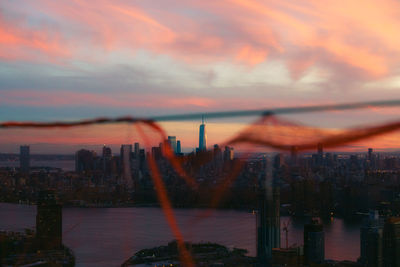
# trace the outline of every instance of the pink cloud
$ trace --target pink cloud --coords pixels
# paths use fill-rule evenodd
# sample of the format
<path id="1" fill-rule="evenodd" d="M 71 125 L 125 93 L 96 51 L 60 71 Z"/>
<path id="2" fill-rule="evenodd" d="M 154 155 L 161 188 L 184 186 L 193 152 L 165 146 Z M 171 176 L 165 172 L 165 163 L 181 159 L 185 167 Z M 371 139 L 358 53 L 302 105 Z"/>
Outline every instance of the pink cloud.
<path id="1" fill-rule="evenodd" d="M 106 52 L 122 50 L 127 51 L 148 50 L 157 54 L 168 55 L 188 63 L 229 61 L 235 64 L 255 65 L 270 59 L 283 59 L 288 65 L 294 79 L 298 79 L 309 68 L 317 64 L 331 69 L 335 72 L 345 72 L 348 68 L 356 71 L 371 79 L 388 75 L 398 66 L 400 50 L 400 37 L 397 33 L 400 26 L 400 2 L 393 0 L 366 0 L 361 3 L 357 0 L 349 0 L 344 3 L 335 1 L 298 1 L 222 0 L 218 1 L 172 0 L 161 3 L 118 0 L 114 1 L 100 0 L 95 3 L 88 1 L 61 1 L 39 0 L 30 11 L 22 11 L 27 19 L 36 16 L 37 11 L 51 18 L 57 26 L 34 29 L 23 24 L 3 19 L 0 20 L 0 57 L 14 59 L 62 58 L 68 56 L 78 60 L 90 58 L 91 47 L 102 49 Z M 300 60 L 297 55 L 309 55 L 309 60 L 303 56 Z M 33 55 L 34 51 L 40 55 Z"/>
<path id="2" fill-rule="evenodd" d="M 136 107 L 147 108 L 191 108 L 216 106 L 216 101 L 208 98 L 196 97 L 175 96 L 148 94 L 118 93 L 118 95 L 110 93 L 94 93 L 74 92 L 63 90 L 40 91 L 36 90 L 2 90 L 0 93 L 0 104 L 29 106 L 38 107 L 60 107 L 83 106 L 102 106 L 128 108 Z"/>
<path id="3" fill-rule="evenodd" d="M 42 61 L 41 57 L 45 56 L 50 61 L 56 61 L 60 58 L 64 58 L 70 55 L 69 48 L 63 44 L 59 33 L 55 32 L 51 32 L 47 29 L 39 30 L 29 29 L 29 28 L 14 22 L 6 20 L 0 11 L 0 58 L 7 60 L 37 60 Z"/>

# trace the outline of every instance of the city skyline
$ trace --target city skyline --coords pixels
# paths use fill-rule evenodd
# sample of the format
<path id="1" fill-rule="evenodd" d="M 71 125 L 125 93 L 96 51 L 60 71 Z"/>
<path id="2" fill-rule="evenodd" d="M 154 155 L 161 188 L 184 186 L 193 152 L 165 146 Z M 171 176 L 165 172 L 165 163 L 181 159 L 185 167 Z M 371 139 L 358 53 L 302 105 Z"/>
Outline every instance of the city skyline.
<path id="1" fill-rule="evenodd" d="M 297 267 L 400 267 L 400 0 L 295 0 L 171 0 L 151 1 L 129 0 L 5 0 L 0 2 L 0 215 L 0 266 L 36 266 L 95 267 L 152 265 L 156 266 Z"/>

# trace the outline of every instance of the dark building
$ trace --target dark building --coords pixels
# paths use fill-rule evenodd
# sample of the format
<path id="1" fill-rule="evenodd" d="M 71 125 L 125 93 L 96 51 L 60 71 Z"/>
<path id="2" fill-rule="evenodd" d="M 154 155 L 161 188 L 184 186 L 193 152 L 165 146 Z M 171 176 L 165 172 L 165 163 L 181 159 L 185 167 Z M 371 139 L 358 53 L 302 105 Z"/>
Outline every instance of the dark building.
<path id="1" fill-rule="evenodd" d="M 178 154 L 178 155 L 182 153 L 181 145 L 181 141 L 179 139 L 177 142 L 177 149 L 176 154 Z"/>
<path id="2" fill-rule="evenodd" d="M 324 158 L 323 147 L 322 143 L 318 143 L 317 146 L 317 162 L 316 162 L 318 166 L 324 165 L 323 164 L 324 162 Z"/>
<path id="3" fill-rule="evenodd" d="M 298 148 L 297 146 L 293 146 L 291 147 L 291 151 L 290 160 L 292 165 L 298 165 Z"/>
<path id="4" fill-rule="evenodd" d="M 323 144 L 322 143 L 318 143 L 317 146 L 317 151 L 319 156 L 323 156 Z"/>
<path id="5" fill-rule="evenodd" d="M 279 153 L 276 156 L 275 154 L 274 161 L 274 168 L 277 169 L 281 168 L 285 163 L 283 154 Z"/>
<path id="6" fill-rule="evenodd" d="M 156 160 L 158 160 L 162 158 L 162 152 L 160 147 L 152 147 L 151 152 L 152 157 Z"/>
<path id="7" fill-rule="evenodd" d="M 258 204 L 257 223 L 256 227 L 257 231 L 257 259 L 260 266 L 267 266 L 271 263 L 272 251 L 273 248 L 280 248 L 280 215 L 279 211 L 280 205 L 280 196 L 278 187 L 274 186 L 272 172 L 272 164 L 265 158 L 263 163 L 265 169 L 265 173 L 262 173 L 260 181 L 260 189 L 258 197 Z"/>
<path id="8" fill-rule="evenodd" d="M 95 168 L 95 161 L 96 153 L 92 151 L 81 149 L 75 153 L 75 171 L 79 173 L 93 171 Z"/>
<path id="9" fill-rule="evenodd" d="M 170 147 L 174 154 L 175 153 L 176 155 L 177 151 L 177 143 L 176 136 L 168 136 L 168 137 L 167 141 Z"/>
<path id="10" fill-rule="evenodd" d="M 137 141 L 135 144 L 134 142 L 134 158 L 139 158 L 140 145 Z"/>
<path id="11" fill-rule="evenodd" d="M 126 186 L 130 187 L 133 185 L 132 172 L 131 168 L 132 152 L 132 145 L 127 144 L 125 145 L 121 145 L 120 153 L 120 157 L 121 177 L 123 181 L 123 182 Z"/>
<path id="12" fill-rule="evenodd" d="M 102 164 L 103 174 L 106 175 L 110 175 L 112 172 L 112 152 L 111 148 L 104 146 L 102 152 Z"/>
<path id="13" fill-rule="evenodd" d="M 312 220 L 311 223 L 304 225 L 304 264 L 318 263 L 322 263 L 325 258 L 325 253 L 323 225 L 316 220 Z"/>
<path id="14" fill-rule="evenodd" d="M 400 267 L 400 217 L 395 217 L 397 218 L 392 217 L 387 219 L 384 226 L 383 233 L 383 267 Z"/>
<path id="15" fill-rule="evenodd" d="M 25 146 L 20 146 L 20 171 L 24 173 L 29 173 L 30 169 L 30 147 L 27 145 L 23 145 Z"/>
<path id="16" fill-rule="evenodd" d="M 139 152 L 139 165 L 141 170 L 143 171 L 146 167 L 146 153 L 145 149 L 140 149 Z M 162 146 L 160 143 L 159 149 L 160 147 L 161 155 L 162 153 Z"/>
<path id="17" fill-rule="evenodd" d="M 360 262 L 368 267 L 382 267 L 382 249 L 383 235 L 382 222 L 379 218 L 378 211 L 371 211 L 369 217 L 365 219 L 361 228 L 360 229 Z"/>
<path id="18" fill-rule="evenodd" d="M 102 156 L 103 158 L 107 159 L 111 159 L 112 155 L 112 152 L 111 148 L 104 146 L 103 145 Z"/>
<path id="19" fill-rule="evenodd" d="M 231 147 L 226 146 L 224 152 L 224 160 L 225 162 L 232 161 L 234 158 L 234 149 L 235 148 Z"/>
<path id="20" fill-rule="evenodd" d="M 372 160 L 372 156 L 373 150 L 372 148 L 368 148 L 368 160 Z"/>
<path id="21" fill-rule="evenodd" d="M 204 122 L 204 115 L 202 118 L 202 123 L 199 128 L 199 144 L 198 151 L 205 151 L 207 148 L 207 139 L 206 130 L 206 126 Z"/>
<path id="22" fill-rule="evenodd" d="M 62 207 L 58 202 L 56 198 L 55 192 L 52 190 L 45 190 L 40 192 L 37 201 L 36 231 L 36 235 L 38 242 L 39 248 L 43 250 L 50 250 L 57 249 L 61 248 L 62 244 Z"/>

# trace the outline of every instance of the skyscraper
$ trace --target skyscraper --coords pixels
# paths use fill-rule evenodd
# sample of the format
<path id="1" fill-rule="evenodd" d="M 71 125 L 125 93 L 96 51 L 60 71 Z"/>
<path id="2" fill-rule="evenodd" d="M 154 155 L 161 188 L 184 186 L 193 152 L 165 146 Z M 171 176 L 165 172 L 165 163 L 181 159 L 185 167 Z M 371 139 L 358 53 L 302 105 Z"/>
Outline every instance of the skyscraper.
<path id="1" fill-rule="evenodd" d="M 139 158 L 140 148 L 140 144 L 137 142 L 135 142 L 134 145 L 134 152 L 135 158 L 139 159 L 137 158 Z"/>
<path id="2" fill-rule="evenodd" d="M 111 148 L 104 145 L 102 151 L 102 157 L 106 159 L 111 159 L 112 155 L 112 151 Z"/>
<path id="3" fill-rule="evenodd" d="M 20 171 L 25 173 L 29 173 L 30 167 L 30 147 L 27 145 L 23 145 L 25 146 L 20 146 Z"/>
<path id="4" fill-rule="evenodd" d="M 291 155 L 290 157 L 291 165 L 298 165 L 298 147 L 296 146 L 292 146 L 291 149 Z"/>
<path id="5" fill-rule="evenodd" d="M 383 267 L 400 267 L 400 217 L 393 217 L 387 219 L 384 226 L 383 233 Z"/>
<path id="6" fill-rule="evenodd" d="M 94 163 L 96 155 L 95 152 L 83 149 L 81 149 L 75 153 L 75 171 L 79 173 L 93 171 L 95 166 L 95 163 Z M 103 152 L 104 154 L 104 149 Z"/>
<path id="7" fill-rule="evenodd" d="M 152 157 L 156 160 L 158 160 L 162 158 L 162 156 L 161 147 L 152 147 L 151 152 Z"/>
<path id="8" fill-rule="evenodd" d="M 372 160 L 372 158 L 373 148 L 368 148 L 368 160 Z"/>
<path id="9" fill-rule="evenodd" d="M 179 139 L 177 142 L 177 149 L 176 153 L 179 154 L 183 153 L 182 152 L 181 147 L 181 142 Z"/>
<path id="10" fill-rule="evenodd" d="M 369 218 L 365 219 L 362 226 L 360 230 L 360 262 L 368 267 L 382 267 L 382 245 L 383 237 L 382 220 L 379 219 L 378 211 L 370 211 Z"/>
<path id="11" fill-rule="evenodd" d="M 234 158 L 234 149 L 233 147 L 225 146 L 224 155 L 224 160 L 225 162 L 232 161 Z"/>
<path id="12" fill-rule="evenodd" d="M 131 168 L 132 145 L 121 145 L 120 155 L 121 165 L 121 175 L 124 183 L 129 187 L 131 187 L 133 183 L 132 179 Z"/>
<path id="13" fill-rule="evenodd" d="M 168 142 L 172 150 L 176 155 L 177 152 L 177 145 L 176 136 L 168 136 Z"/>
<path id="14" fill-rule="evenodd" d="M 104 144 L 102 152 L 102 158 L 103 174 L 104 176 L 112 174 L 111 173 L 111 166 L 112 152 L 111 148 L 107 147 Z"/>
<path id="15" fill-rule="evenodd" d="M 323 156 L 323 144 L 322 143 L 318 143 L 317 146 L 318 155 Z"/>
<path id="16" fill-rule="evenodd" d="M 57 249 L 61 248 L 62 244 L 62 207 L 57 201 L 55 193 L 53 190 L 45 190 L 39 192 L 37 203 L 36 230 L 36 235 L 40 249 L 49 250 Z"/>
<path id="17" fill-rule="evenodd" d="M 322 263 L 325 258 L 325 253 L 323 225 L 316 220 L 312 220 L 310 224 L 306 224 L 304 227 L 304 262 L 307 266 L 311 263 Z"/>
<path id="18" fill-rule="evenodd" d="M 324 160 L 323 145 L 322 143 L 318 143 L 317 148 L 317 153 L 318 151 L 317 158 L 317 165 L 321 166 L 322 164 L 323 166 Z"/>
<path id="19" fill-rule="evenodd" d="M 280 215 L 279 211 L 280 205 L 280 199 L 279 188 L 276 188 L 273 183 L 272 166 L 271 162 L 266 157 L 264 160 L 265 173 L 261 173 L 260 186 L 260 191 L 258 197 L 257 230 L 257 257 L 259 266 L 269 266 L 272 255 L 272 248 L 280 248 Z"/>
<path id="20" fill-rule="evenodd" d="M 202 118 L 202 124 L 200 125 L 199 132 L 199 145 L 198 150 L 201 151 L 205 151 L 207 148 L 207 142 L 206 129 L 204 121 L 204 115 Z"/>

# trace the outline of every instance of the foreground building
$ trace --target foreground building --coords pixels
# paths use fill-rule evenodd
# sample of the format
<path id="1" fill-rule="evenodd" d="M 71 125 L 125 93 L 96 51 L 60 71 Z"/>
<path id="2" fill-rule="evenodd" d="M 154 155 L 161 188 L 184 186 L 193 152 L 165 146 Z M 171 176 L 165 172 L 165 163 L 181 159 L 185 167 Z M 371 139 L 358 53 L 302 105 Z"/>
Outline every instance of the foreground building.
<path id="1" fill-rule="evenodd" d="M 312 220 L 311 223 L 304 225 L 304 263 L 307 265 L 314 263 L 322 263 L 325 259 L 325 249 L 324 238 L 323 225 L 316 220 Z"/>
<path id="2" fill-rule="evenodd" d="M 58 202 L 56 198 L 55 192 L 51 190 L 44 190 L 39 193 L 37 204 L 36 229 L 36 236 L 38 241 L 38 245 L 41 250 L 54 250 L 62 248 L 62 207 Z"/>
<path id="3" fill-rule="evenodd" d="M 388 218 L 384 226 L 383 233 L 383 267 L 400 267 L 400 218 L 398 217 L 396 218 Z"/>
<path id="4" fill-rule="evenodd" d="M 259 266 L 270 266 L 272 255 L 272 248 L 280 248 L 280 199 L 279 188 L 273 185 L 272 165 L 265 157 L 264 162 L 265 173 L 263 173 L 260 182 L 260 189 L 258 203 L 257 223 L 256 227 L 257 231 L 257 259 Z"/>

